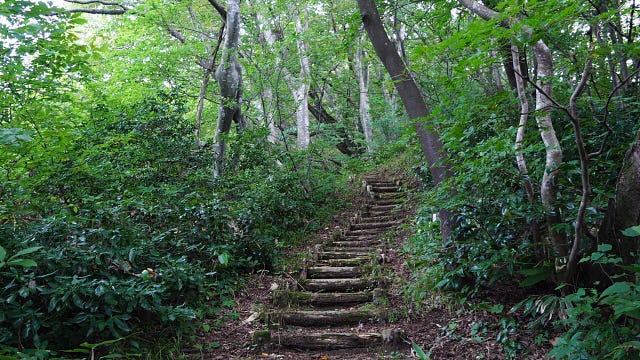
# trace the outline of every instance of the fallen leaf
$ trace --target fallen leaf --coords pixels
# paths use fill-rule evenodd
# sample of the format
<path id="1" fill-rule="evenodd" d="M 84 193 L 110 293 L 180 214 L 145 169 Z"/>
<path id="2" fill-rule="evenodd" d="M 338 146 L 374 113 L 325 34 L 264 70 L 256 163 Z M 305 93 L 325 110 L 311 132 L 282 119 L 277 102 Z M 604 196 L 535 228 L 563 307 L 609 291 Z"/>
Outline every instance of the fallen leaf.
<path id="1" fill-rule="evenodd" d="M 253 312 L 248 318 L 242 321 L 243 324 L 248 324 L 254 321 L 259 317 L 259 313 L 255 312 Z"/>

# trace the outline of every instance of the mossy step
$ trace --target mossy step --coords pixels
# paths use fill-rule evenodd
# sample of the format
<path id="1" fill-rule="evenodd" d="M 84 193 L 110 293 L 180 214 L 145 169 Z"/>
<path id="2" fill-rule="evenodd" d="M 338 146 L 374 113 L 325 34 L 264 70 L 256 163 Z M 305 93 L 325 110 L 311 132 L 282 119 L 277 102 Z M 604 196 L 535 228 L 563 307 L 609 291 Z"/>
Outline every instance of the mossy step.
<path id="1" fill-rule="evenodd" d="M 360 323 L 367 323 L 379 320 L 382 313 L 371 310 L 304 310 L 296 311 L 291 310 L 287 311 L 275 311 L 264 313 L 263 317 L 266 323 L 273 327 L 298 326 L 305 327 L 322 327 L 348 325 L 356 325 Z"/>
<path id="2" fill-rule="evenodd" d="M 397 206 L 403 203 L 404 201 L 403 199 L 399 198 L 377 198 L 373 200 L 373 206 L 385 206 L 392 205 Z"/>
<path id="3" fill-rule="evenodd" d="M 364 216 L 361 214 L 357 216 L 354 222 L 355 223 L 365 224 L 366 223 L 377 223 L 395 221 L 396 219 L 394 215 L 376 216 L 377 217 L 368 216 Z"/>
<path id="4" fill-rule="evenodd" d="M 356 292 L 376 287 L 377 282 L 368 278 L 327 278 L 323 279 L 308 279 L 300 280 L 299 284 L 304 291 L 319 292 Z"/>
<path id="5" fill-rule="evenodd" d="M 350 230 L 373 229 L 385 229 L 390 228 L 396 226 L 397 226 L 401 223 L 398 221 L 387 221 L 385 222 L 372 222 L 358 223 L 354 223 L 350 225 Z"/>
<path id="6" fill-rule="evenodd" d="M 395 210 L 399 209 L 402 205 L 400 203 L 396 204 L 374 204 L 376 203 L 369 205 L 367 214 L 369 214 L 373 216 L 388 215 L 392 215 L 391 213 Z"/>
<path id="7" fill-rule="evenodd" d="M 372 255 L 372 252 L 367 250 L 363 251 L 347 251 L 349 252 L 341 251 L 322 251 L 317 254 L 317 260 L 342 259 L 349 259 L 353 258 L 366 257 Z"/>
<path id="8" fill-rule="evenodd" d="M 379 240 L 338 240 L 336 241 L 332 241 L 330 244 L 335 247 L 356 248 L 362 248 L 373 247 L 383 245 Z"/>
<path id="9" fill-rule="evenodd" d="M 282 308 L 305 305 L 316 306 L 340 306 L 357 304 L 369 302 L 373 300 L 375 296 L 382 296 L 383 289 L 376 289 L 372 291 L 350 292 L 331 292 L 323 293 L 303 292 L 283 290 L 277 290 L 272 293 L 272 301 L 275 306 Z"/>
<path id="10" fill-rule="evenodd" d="M 369 190 L 375 193 L 397 193 L 401 192 L 401 188 L 399 186 L 386 184 L 382 185 L 378 185 L 368 184 L 370 186 Z"/>
<path id="11" fill-rule="evenodd" d="M 382 347 L 386 350 L 397 350 L 407 346 L 408 342 L 405 339 L 405 333 L 402 329 L 394 328 L 387 328 L 377 332 L 362 333 L 344 332 L 333 332 L 329 331 L 321 332 L 295 332 L 263 330 L 256 330 L 251 335 L 255 348 L 260 351 L 268 351 L 280 348 L 287 348 L 299 350 L 316 351 L 323 351 L 357 349 L 370 349 Z"/>
<path id="12" fill-rule="evenodd" d="M 382 228 L 376 228 L 372 229 L 366 229 L 352 230 L 348 230 L 345 232 L 345 236 L 351 236 L 372 235 L 377 235 L 386 232 L 386 229 Z"/>
<path id="13" fill-rule="evenodd" d="M 318 261 L 317 265 L 341 266 L 355 266 L 367 264 L 371 263 L 373 258 L 372 256 L 358 256 L 360 257 L 347 258 L 325 259 Z"/>
<path id="14" fill-rule="evenodd" d="M 360 253 L 365 255 L 370 254 L 376 254 L 380 248 L 374 247 L 359 247 L 337 246 L 331 246 L 322 248 L 323 253 L 324 252 L 349 253 Z"/>
<path id="15" fill-rule="evenodd" d="M 348 241 L 367 241 L 376 240 L 378 239 L 380 234 L 371 234 L 359 235 L 347 234 L 347 232 L 345 232 L 345 234 L 338 239 L 340 239 Z"/>
<path id="16" fill-rule="evenodd" d="M 358 277 L 364 273 L 363 267 L 349 266 L 340 267 L 334 266 L 312 266 L 307 269 L 308 277 L 314 279 L 339 278 L 349 278 Z"/>

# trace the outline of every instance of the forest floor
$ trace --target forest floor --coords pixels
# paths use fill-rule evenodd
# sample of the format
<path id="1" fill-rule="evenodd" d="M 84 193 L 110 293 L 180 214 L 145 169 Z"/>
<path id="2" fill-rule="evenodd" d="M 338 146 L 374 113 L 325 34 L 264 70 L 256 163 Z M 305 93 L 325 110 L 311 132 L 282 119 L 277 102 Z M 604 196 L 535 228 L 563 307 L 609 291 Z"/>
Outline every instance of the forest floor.
<path id="1" fill-rule="evenodd" d="M 487 289 L 471 299 L 449 294 L 431 294 L 419 306 L 404 296 L 406 286 L 412 279 L 412 272 L 407 263 L 408 255 L 402 252 L 403 245 L 409 235 L 409 230 L 405 229 L 397 233 L 394 240 L 397 246 L 391 246 L 388 267 L 392 268 L 395 275 L 389 293 L 385 311 L 389 314 L 388 327 L 404 329 L 406 346 L 397 351 L 362 354 L 362 350 L 335 352 L 298 352 L 287 350 L 268 352 L 257 351 L 252 341 L 251 333 L 264 327 L 255 316 L 271 301 L 270 293 L 283 277 L 292 276 L 287 274 L 254 274 L 249 278 L 245 287 L 235 295 L 234 305 L 218 313 L 216 317 L 207 320 L 208 333 L 201 331 L 190 346 L 183 352 L 191 359 L 315 359 L 319 360 L 340 359 L 419 359 L 411 345 L 418 344 L 431 359 L 544 359 L 551 348 L 552 330 L 532 331 L 526 327 L 526 319 L 516 314 L 508 314 L 509 309 L 528 295 L 516 284 Z M 316 234 L 311 244 L 305 244 L 286 250 L 290 255 L 307 252 L 308 248 L 329 239 L 347 223 L 355 208 L 367 201 L 366 195 L 352 200 L 354 207 L 346 210 L 332 220 L 330 224 Z M 408 221 L 412 221 L 415 207 L 410 204 L 404 208 Z M 373 325 L 364 325 L 345 330 L 367 333 Z"/>

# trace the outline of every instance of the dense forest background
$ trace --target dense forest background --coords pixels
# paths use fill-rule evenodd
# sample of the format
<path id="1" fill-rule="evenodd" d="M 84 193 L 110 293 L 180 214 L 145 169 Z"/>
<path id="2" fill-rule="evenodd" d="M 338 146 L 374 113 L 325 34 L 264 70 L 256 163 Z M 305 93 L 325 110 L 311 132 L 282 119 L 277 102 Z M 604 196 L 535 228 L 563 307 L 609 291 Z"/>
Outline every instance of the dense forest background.
<path id="1" fill-rule="evenodd" d="M 300 243 L 347 203 L 349 177 L 383 165 L 422 179 L 420 206 L 405 250 L 414 274 L 405 294 L 423 304 L 436 292 L 460 298 L 479 296 L 488 289 L 505 285 L 527 288 L 532 293 L 512 310 L 528 316 L 528 326 L 547 326 L 559 332 L 550 355 L 555 358 L 632 358 L 640 353 L 640 299 L 638 249 L 640 230 L 640 136 L 638 131 L 640 68 L 638 4 L 634 1 L 350 1 L 158 0 L 121 2 L 72 0 L 53 2 L 5 0 L 0 5 L 0 354 L 6 358 L 51 358 L 108 347 L 117 358 L 152 352 L 159 339 L 178 339 L 194 331 L 199 321 L 229 304 L 249 273 L 270 271 L 282 264 L 281 251 Z M 523 356 L 513 342 L 510 357 Z"/>

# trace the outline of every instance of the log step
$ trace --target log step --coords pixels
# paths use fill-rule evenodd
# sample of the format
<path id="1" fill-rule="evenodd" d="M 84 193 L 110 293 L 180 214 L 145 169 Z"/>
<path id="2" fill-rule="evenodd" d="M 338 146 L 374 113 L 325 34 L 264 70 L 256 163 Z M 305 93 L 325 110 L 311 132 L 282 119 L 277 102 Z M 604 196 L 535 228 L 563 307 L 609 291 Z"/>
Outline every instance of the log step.
<path id="1" fill-rule="evenodd" d="M 348 236 L 372 235 L 377 235 L 382 233 L 386 231 L 386 229 L 383 229 L 378 228 L 374 229 L 370 229 L 350 230 L 346 231 L 345 235 Z"/>
<path id="2" fill-rule="evenodd" d="M 348 253 L 353 254 L 364 254 L 362 255 L 376 254 L 380 248 L 370 247 L 355 247 L 339 246 L 337 247 L 328 247 L 322 248 L 323 252 Z"/>
<path id="3" fill-rule="evenodd" d="M 401 205 L 400 203 L 396 204 L 371 204 L 368 210 L 368 214 L 371 214 L 375 216 L 382 215 L 390 215 L 390 212 L 394 210 L 399 209 Z"/>
<path id="4" fill-rule="evenodd" d="M 313 266 L 308 268 L 308 277 L 317 279 L 336 278 L 350 278 L 357 277 L 363 274 L 363 269 L 360 267 L 349 266 L 345 267 L 327 266 Z"/>
<path id="5" fill-rule="evenodd" d="M 301 280 L 300 283 L 301 288 L 305 291 L 320 292 L 355 292 L 369 289 L 375 287 L 378 283 L 366 278 L 327 278 L 323 279 L 309 279 Z"/>
<path id="6" fill-rule="evenodd" d="M 397 193 L 401 191 L 399 187 L 394 185 L 389 186 L 388 184 L 382 185 L 376 185 L 368 184 L 371 186 L 370 191 L 374 192 L 375 193 Z"/>
<path id="7" fill-rule="evenodd" d="M 348 259 L 364 257 L 368 257 L 372 253 L 369 251 L 350 251 L 346 252 L 342 251 L 337 252 L 335 251 L 323 251 L 318 254 L 318 260 L 341 259 Z"/>
<path id="8" fill-rule="evenodd" d="M 378 217 L 362 216 L 362 215 L 357 219 L 360 221 L 356 222 L 361 224 L 370 223 L 375 223 L 386 222 L 395 221 L 395 217 L 393 215 L 377 216 Z"/>
<path id="9" fill-rule="evenodd" d="M 334 241 L 330 243 L 335 247 L 343 247 L 358 248 L 362 247 L 362 248 L 379 246 L 383 244 L 380 241 L 376 240 L 337 240 L 339 241 Z"/>
<path id="10" fill-rule="evenodd" d="M 319 333 L 305 334 L 269 331 L 256 331 L 253 335 L 253 342 L 264 350 L 266 345 L 278 348 L 292 348 L 302 350 L 338 350 L 362 348 L 371 348 L 383 345 L 382 335 L 379 333 L 359 334 L 355 333 Z"/>
<path id="11" fill-rule="evenodd" d="M 394 205 L 394 207 L 400 205 L 403 201 L 398 199 L 392 198 L 376 198 L 373 202 L 374 206 L 383 206 Z"/>
<path id="12" fill-rule="evenodd" d="M 281 308 L 286 308 L 299 305 L 320 306 L 337 306 L 350 305 L 369 302 L 373 300 L 375 291 L 383 291 L 379 290 L 360 292 L 334 292 L 322 293 L 302 292 L 282 290 L 277 290 L 272 293 L 272 302 L 277 306 Z"/>
<path id="13" fill-rule="evenodd" d="M 356 266 L 371 263 L 372 259 L 370 256 L 359 256 L 361 257 L 348 258 L 326 259 L 321 261 L 320 264 L 323 264 L 331 266 Z"/>
<path id="14" fill-rule="evenodd" d="M 351 224 L 350 227 L 351 230 L 372 229 L 386 229 L 392 227 L 397 226 L 401 223 L 397 221 L 390 221 L 386 222 L 371 222 L 361 223 Z"/>
<path id="15" fill-rule="evenodd" d="M 366 323 L 374 321 L 380 318 L 380 314 L 371 310 L 305 310 L 301 311 L 275 311 L 264 314 L 266 323 L 276 327 L 292 326 L 313 327 L 341 326 L 342 325 L 356 325 L 360 323 Z"/>

